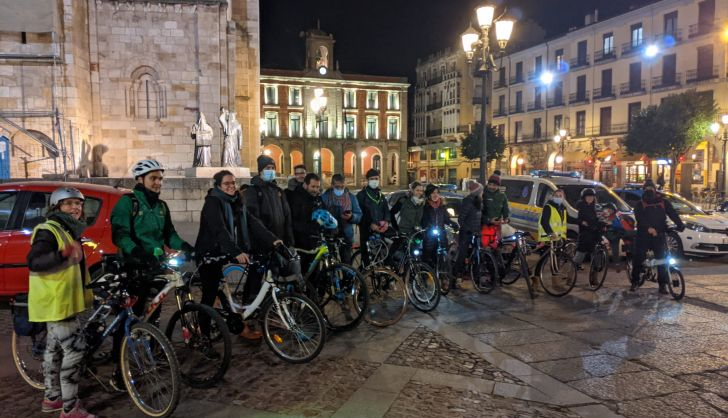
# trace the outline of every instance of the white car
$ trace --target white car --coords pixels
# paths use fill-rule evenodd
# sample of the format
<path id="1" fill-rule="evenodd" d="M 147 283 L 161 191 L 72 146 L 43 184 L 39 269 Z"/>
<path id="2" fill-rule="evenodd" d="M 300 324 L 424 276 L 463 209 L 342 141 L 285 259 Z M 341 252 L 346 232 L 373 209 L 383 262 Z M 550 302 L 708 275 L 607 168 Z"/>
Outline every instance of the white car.
<path id="1" fill-rule="evenodd" d="M 677 194 L 666 192 L 662 192 L 666 200 L 670 202 L 676 210 L 685 224 L 686 228 L 683 232 L 668 234 L 668 244 L 673 254 L 681 256 L 685 253 L 699 255 L 723 255 L 728 254 L 728 217 L 715 213 L 706 212 L 696 205 Z M 633 207 L 641 200 L 642 189 L 616 189 L 615 192 Z"/>

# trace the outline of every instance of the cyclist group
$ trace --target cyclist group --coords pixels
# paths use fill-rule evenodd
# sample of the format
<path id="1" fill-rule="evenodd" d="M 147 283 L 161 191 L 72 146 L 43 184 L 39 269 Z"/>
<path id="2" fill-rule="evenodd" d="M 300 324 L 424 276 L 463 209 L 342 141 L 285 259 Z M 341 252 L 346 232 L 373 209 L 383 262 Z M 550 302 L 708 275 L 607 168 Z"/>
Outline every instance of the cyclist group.
<path id="1" fill-rule="evenodd" d="M 380 187 L 380 172 L 373 168 L 366 172 L 366 185 L 356 194 L 347 189 L 342 174 L 332 175 L 330 187 L 321 194 L 322 180 L 317 174 L 307 173 L 304 165 L 295 166 L 294 176 L 283 190 L 276 182 L 277 166 L 272 158 L 262 154 L 257 160 L 257 172 L 248 186 L 239 186 L 232 172 L 223 170 L 213 176 L 213 186 L 206 195 L 195 245 L 185 242 L 174 229 L 168 206 L 160 197 L 165 169 L 155 160 L 141 160 L 132 169 L 136 184 L 132 192 L 120 198 L 111 215 L 112 238 L 129 277 L 141 277 L 160 263 L 161 249 L 166 247 L 193 255 L 200 268 L 202 303 L 211 306 L 214 302 L 226 261 L 206 262 L 202 260 L 234 260 L 241 264 L 251 263 L 251 256 L 281 245 L 309 250 L 315 248 L 321 225 L 337 225 L 334 234 L 343 242 L 338 251 L 342 262 L 351 264 L 355 233 L 354 225 L 358 226 L 362 265 L 368 263 L 367 241 L 373 234 L 385 234 L 396 227 L 402 235 L 412 234 L 415 230 L 451 227 L 456 232 L 459 251 L 454 266 L 455 286 L 461 286 L 467 248 L 473 236 L 498 240 L 501 225 L 509 223 L 509 201 L 500 188 L 500 171 L 487 179 L 486 188 L 474 181 L 467 182 L 468 194 L 462 201 L 457 224 L 452 221 L 437 185 L 412 182 L 407 193 L 389 205 Z M 42 403 L 42 412 L 61 411 L 61 418 L 96 417 L 81 407 L 77 394 L 85 342 L 77 315 L 89 306 L 91 294 L 84 286 L 90 281 L 80 240 L 85 228 L 82 192 L 70 187 L 62 187 L 52 192 L 47 220 L 34 229 L 28 260 L 30 270 L 29 321 L 47 323 L 47 340 L 44 361 L 45 394 Z M 679 229 L 684 227 L 671 204 L 657 193 L 653 182 L 648 179 L 642 203 L 635 208 L 636 234 L 629 235 L 632 225 L 609 204 L 603 205 L 603 217 L 608 223 L 607 237 L 613 245 L 615 261 L 619 260 L 618 240 L 634 237 L 633 265 L 641 265 L 649 249 L 659 258 L 665 250 L 666 218 L 670 218 Z M 596 244 L 600 222 L 596 213 L 594 189 L 585 189 L 578 205 L 579 240 L 575 261 L 580 264 Z M 562 190 L 556 190 L 544 207 L 538 225 L 538 239 L 543 242 L 566 239 L 568 218 Z M 447 233 L 425 235 L 422 259 L 432 264 L 438 244 L 447 248 Z M 118 367 L 120 343 L 124 333 L 122 328 L 114 335 L 112 358 L 117 365 L 110 380 L 111 387 L 120 391 L 125 390 Z M 139 297 L 133 307 L 134 313 L 141 316 L 151 288 L 139 279 L 129 293 Z M 252 269 L 243 291 L 248 298 L 256 296 L 262 280 Z M 247 323 L 240 336 L 247 339 L 260 339 L 262 334 Z M 660 267 L 660 293 L 666 293 L 667 270 Z M 324 208 L 332 219 L 326 220 L 312 214 Z M 632 290 L 636 289 L 637 278 L 633 271 Z M 312 259 L 302 256 L 302 266 Z"/>

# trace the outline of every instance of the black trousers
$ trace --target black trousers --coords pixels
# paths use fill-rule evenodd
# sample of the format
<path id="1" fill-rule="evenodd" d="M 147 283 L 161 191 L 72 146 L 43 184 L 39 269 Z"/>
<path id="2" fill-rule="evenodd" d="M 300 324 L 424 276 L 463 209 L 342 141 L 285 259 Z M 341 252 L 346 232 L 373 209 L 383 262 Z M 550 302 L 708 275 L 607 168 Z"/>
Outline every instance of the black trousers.
<path id="1" fill-rule="evenodd" d="M 152 295 L 151 283 L 145 280 L 144 270 L 137 267 L 127 268 L 127 277 L 134 278 L 138 278 L 131 281 L 128 290 L 128 294 L 139 297 L 132 307 L 132 310 L 136 316 L 141 318 L 145 313 L 147 301 Z M 120 358 L 121 343 L 125 335 L 123 323 L 115 332 L 113 336 L 112 353 L 112 359 L 115 365 L 118 365 Z M 156 323 L 160 317 L 162 307 L 159 306 L 146 321 L 150 323 Z"/>
<path id="2" fill-rule="evenodd" d="M 646 254 L 648 250 L 652 250 L 656 259 L 664 259 L 667 251 L 665 234 L 658 234 L 657 237 L 638 235 L 635 241 L 632 256 L 632 268 L 631 279 L 632 283 L 638 283 L 639 279 L 639 275 L 642 270 L 642 265 L 646 258 Z M 668 269 L 668 265 L 664 264 L 658 267 L 658 283 L 661 285 L 667 285 L 669 278 Z"/>
<path id="3" fill-rule="evenodd" d="M 472 233 L 465 231 L 461 231 L 458 235 L 458 251 L 453 273 L 457 276 L 462 274 L 464 270 L 465 258 L 470 254 L 471 248 Z"/>

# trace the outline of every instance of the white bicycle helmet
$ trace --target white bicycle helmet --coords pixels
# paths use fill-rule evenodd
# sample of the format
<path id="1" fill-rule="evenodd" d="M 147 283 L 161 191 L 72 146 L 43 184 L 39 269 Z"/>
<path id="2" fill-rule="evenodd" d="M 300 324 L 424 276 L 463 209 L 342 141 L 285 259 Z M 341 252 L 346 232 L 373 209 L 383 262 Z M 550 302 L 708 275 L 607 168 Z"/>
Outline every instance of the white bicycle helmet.
<path id="1" fill-rule="evenodd" d="M 71 187 L 60 187 L 53 191 L 50 198 L 50 206 L 56 206 L 60 202 L 65 199 L 74 198 L 79 199 L 84 202 L 85 198 L 84 196 L 78 189 Z"/>
<path id="2" fill-rule="evenodd" d="M 153 159 L 145 159 L 137 162 L 131 170 L 134 178 L 141 176 L 153 171 L 164 171 L 164 169 L 159 162 Z"/>

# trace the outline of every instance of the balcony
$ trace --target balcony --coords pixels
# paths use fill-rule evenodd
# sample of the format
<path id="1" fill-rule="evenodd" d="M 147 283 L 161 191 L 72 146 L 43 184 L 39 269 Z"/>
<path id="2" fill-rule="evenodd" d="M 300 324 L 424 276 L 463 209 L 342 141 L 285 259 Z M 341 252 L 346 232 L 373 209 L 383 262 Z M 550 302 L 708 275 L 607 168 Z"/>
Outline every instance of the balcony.
<path id="1" fill-rule="evenodd" d="M 543 101 L 539 100 L 538 101 L 530 102 L 528 103 L 527 107 L 527 111 L 533 111 L 542 110 L 543 108 Z"/>
<path id="2" fill-rule="evenodd" d="M 701 68 L 690 70 L 686 72 L 686 83 L 688 84 L 701 82 L 710 80 L 718 78 L 718 67 L 717 65 L 712 68 Z"/>
<path id="3" fill-rule="evenodd" d="M 523 113 L 524 110 L 522 105 L 517 105 L 513 106 L 510 106 L 509 110 L 509 114 L 513 115 L 511 114 Z"/>
<path id="4" fill-rule="evenodd" d="M 510 78 L 510 83 L 508 84 L 512 85 L 516 84 L 521 83 L 524 81 L 523 74 L 518 74 L 515 76 Z"/>
<path id="5" fill-rule="evenodd" d="M 585 130 L 585 134 L 582 136 L 587 136 L 594 137 L 599 136 L 622 135 L 628 132 L 628 124 L 609 124 L 607 125 L 602 125 L 590 127 Z"/>
<path id="6" fill-rule="evenodd" d="M 569 104 L 584 104 L 589 103 L 590 100 L 589 93 L 590 92 L 584 91 L 582 92 L 571 93 L 569 96 Z"/>
<path id="7" fill-rule="evenodd" d="M 689 25 L 689 32 L 688 34 L 689 38 L 692 38 L 708 34 L 714 30 L 715 25 L 713 21 L 709 22 L 700 22 L 696 24 Z"/>
<path id="8" fill-rule="evenodd" d="M 609 50 L 600 50 L 595 52 L 594 57 L 594 61 L 595 63 L 600 62 L 616 59 L 616 53 L 613 48 Z"/>
<path id="9" fill-rule="evenodd" d="M 639 52 L 642 48 L 644 44 L 642 40 L 640 38 L 639 42 L 635 41 L 622 44 L 622 49 L 621 47 L 622 55 L 621 53 L 622 56 L 626 56 L 634 54 Z"/>
<path id="10" fill-rule="evenodd" d="M 674 31 L 670 32 L 663 33 L 655 35 L 656 40 L 660 41 L 663 45 L 672 46 L 681 43 L 683 40 L 683 36 L 682 29 L 675 29 Z"/>
<path id="11" fill-rule="evenodd" d="M 616 90 L 614 84 L 607 89 L 601 88 L 597 88 L 593 90 L 593 94 L 592 96 L 594 101 L 599 101 L 612 99 L 616 98 Z"/>
<path id="12" fill-rule="evenodd" d="M 460 98 L 454 98 L 450 99 L 444 100 L 443 104 L 444 106 L 459 105 L 460 103 Z"/>
<path id="13" fill-rule="evenodd" d="M 507 116 L 506 108 L 505 107 L 501 107 L 495 110 L 494 109 L 493 117 L 503 117 Z"/>
<path id="14" fill-rule="evenodd" d="M 449 72 L 444 74 L 442 78 L 443 80 L 447 80 L 461 77 L 461 73 L 458 71 L 451 71 Z"/>
<path id="15" fill-rule="evenodd" d="M 644 79 L 638 81 L 632 82 L 622 83 L 620 86 L 620 96 L 636 95 L 645 93 L 646 89 L 646 84 Z"/>
<path id="16" fill-rule="evenodd" d="M 547 103 L 547 107 L 550 107 L 549 108 L 562 106 L 565 104 L 564 101 L 563 95 L 559 95 L 557 96 L 548 98 Z"/>
<path id="17" fill-rule="evenodd" d="M 495 80 L 493 84 L 493 89 L 497 89 L 504 88 L 508 86 L 505 79 L 502 80 L 500 79 L 496 80 Z"/>
<path id="18" fill-rule="evenodd" d="M 442 130 L 441 128 L 439 129 L 435 129 L 427 130 L 427 137 L 429 138 L 436 137 L 440 137 L 442 134 Z"/>
<path id="19" fill-rule="evenodd" d="M 676 73 L 666 76 L 665 75 L 653 77 L 651 81 L 651 86 L 652 90 L 668 90 L 677 88 L 681 87 L 682 83 L 682 73 Z"/>
<path id="20" fill-rule="evenodd" d="M 569 63 L 570 67 L 572 70 L 584 67 L 588 67 L 590 64 L 588 55 L 586 56 L 572 58 Z"/>
<path id="21" fill-rule="evenodd" d="M 536 70 L 527 72 L 527 81 L 532 81 L 537 79 L 542 70 L 540 69 Z"/>
<path id="22" fill-rule="evenodd" d="M 441 76 L 437 76 L 439 77 L 434 77 L 427 80 L 427 85 L 430 86 L 441 83 L 443 81 L 443 77 Z"/>
<path id="23" fill-rule="evenodd" d="M 483 99 L 482 101 L 482 97 L 478 97 L 474 96 L 472 100 L 472 104 L 475 105 L 482 105 Z M 489 101 L 487 96 L 486 99 L 486 104 L 489 104 Z"/>
<path id="24" fill-rule="evenodd" d="M 443 104 L 443 102 L 439 101 L 441 102 L 432 103 L 427 105 L 427 111 L 431 111 L 436 110 L 442 108 Z"/>

